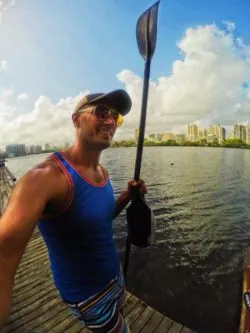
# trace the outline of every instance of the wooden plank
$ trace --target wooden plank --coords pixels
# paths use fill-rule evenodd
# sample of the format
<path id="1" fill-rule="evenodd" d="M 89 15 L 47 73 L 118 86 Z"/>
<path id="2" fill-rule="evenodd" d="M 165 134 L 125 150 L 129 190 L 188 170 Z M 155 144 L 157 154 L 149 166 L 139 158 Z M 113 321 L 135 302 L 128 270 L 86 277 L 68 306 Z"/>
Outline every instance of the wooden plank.
<path id="1" fill-rule="evenodd" d="M 132 295 L 131 296 L 126 303 L 124 307 L 123 312 L 124 317 L 127 317 L 128 315 L 137 304 L 139 301 L 139 299 Z"/>
<path id="2" fill-rule="evenodd" d="M 148 323 L 147 323 L 141 331 L 140 333 L 153 333 L 155 329 L 159 326 L 164 317 L 161 313 L 157 312 L 155 312 Z"/>
<path id="3" fill-rule="evenodd" d="M 155 311 L 155 310 L 148 306 L 146 308 L 138 318 L 131 326 L 131 329 L 133 333 L 137 333 L 141 332 L 141 331 L 145 325 L 149 322 Z"/>
<path id="4" fill-rule="evenodd" d="M 42 243 L 37 243 L 39 244 L 35 244 L 29 247 L 27 246 L 26 248 L 27 252 L 24 252 L 22 259 L 22 261 L 26 260 L 28 258 L 32 258 L 33 256 L 33 252 L 36 252 L 40 250 L 40 249 L 44 249 L 48 250 L 47 249 L 46 245 Z"/>
<path id="5" fill-rule="evenodd" d="M 17 277 L 20 278 L 25 275 L 26 272 L 27 276 L 29 272 L 30 274 L 32 271 L 36 271 L 40 268 L 45 268 L 45 267 L 49 269 L 49 266 L 47 264 L 48 258 L 47 260 L 47 256 L 46 252 L 43 256 L 43 257 L 38 258 L 36 261 L 26 266 L 21 267 L 17 273 Z M 33 266 L 33 270 L 31 269 Z"/>
<path id="6" fill-rule="evenodd" d="M 16 280 L 15 281 L 14 288 L 14 292 L 17 292 L 19 289 L 21 293 L 21 290 L 22 288 L 38 280 L 39 280 L 52 277 L 51 276 L 51 273 L 49 269 L 46 267 L 39 271 L 35 271 L 31 272 L 27 275 L 26 279 Z"/>
<path id="7" fill-rule="evenodd" d="M 42 310 L 43 306 L 48 307 L 46 306 L 52 305 L 50 306 L 57 304 L 59 301 L 56 292 L 49 292 L 48 294 L 43 296 L 33 303 L 31 304 L 23 304 L 23 308 L 16 312 L 13 312 L 10 316 L 8 322 L 9 324 L 13 322 L 22 322 L 28 318 L 30 320 L 34 318 L 41 313 L 40 310 Z"/>
<path id="8" fill-rule="evenodd" d="M 68 310 L 65 305 L 65 304 L 60 303 L 60 308 L 53 308 L 46 320 L 45 316 L 42 317 L 43 322 L 38 323 L 38 325 L 32 329 L 36 329 L 44 333 L 47 332 L 51 332 L 51 329 L 61 322 L 68 314 Z"/>
<path id="9" fill-rule="evenodd" d="M 131 312 L 126 316 L 126 320 L 129 326 L 130 326 L 137 320 L 144 310 L 145 310 L 146 306 L 144 303 L 140 302 L 138 302 Z"/>
<path id="10" fill-rule="evenodd" d="M 34 258 L 29 260 L 26 261 L 28 262 L 23 262 L 19 267 L 18 271 L 16 272 L 19 274 L 26 272 L 26 270 L 32 268 L 30 267 L 38 266 L 42 264 L 47 264 L 48 260 L 48 255 L 47 251 L 43 251 L 43 253 L 40 253 L 36 255 L 34 255 Z"/>
<path id="11" fill-rule="evenodd" d="M 33 311 L 27 313 L 22 316 L 21 317 L 19 312 L 19 316 L 15 316 L 15 313 L 11 315 L 8 319 L 7 323 L 4 327 L 3 331 L 0 332 L 2 333 L 11 332 L 15 332 L 19 333 L 19 332 L 23 326 L 27 326 L 31 320 L 36 319 L 37 317 L 42 315 L 43 311 L 45 311 L 48 306 L 49 303 L 51 307 L 52 306 L 55 306 L 57 302 L 57 298 L 55 296 L 54 298 L 51 302 L 51 299 L 43 299 L 43 305 L 41 301 L 41 304 L 40 309 L 38 308 Z"/>
<path id="12" fill-rule="evenodd" d="M 37 246 L 42 246 L 46 247 L 46 245 L 42 237 L 41 237 L 39 229 L 36 227 L 33 232 L 32 237 L 30 239 L 28 245 L 27 243 L 27 247 L 30 251 L 31 250 Z M 37 234 L 40 237 L 36 237 Z M 37 229 L 38 231 L 35 230 Z"/>
<path id="13" fill-rule="evenodd" d="M 60 333 L 64 332 L 65 329 L 68 328 L 73 325 L 75 318 L 69 310 L 67 308 L 67 311 L 63 312 L 64 314 L 64 316 L 62 317 L 60 322 L 55 324 L 54 322 L 52 328 L 51 326 L 49 331 L 42 331 L 45 333 L 47 332 Z"/>
<path id="14" fill-rule="evenodd" d="M 17 311 L 22 308 L 23 308 L 23 304 L 32 304 L 40 298 L 48 294 L 53 290 L 55 289 L 54 284 L 49 279 L 45 285 L 44 282 L 34 289 L 32 287 L 27 293 L 20 295 L 15 296 L 17 297 L 13 297 L 13 300 L 12 311 Z"/>
<path id="15" fill-rule="evenodd" d="M 24 314 L 16 320 L 10 323 L 8 332 L 16 332 L 18 333 L 20 328 L 24 326 L 29 330 L 33 330 L 34 328 L 39 326 L 44 321 L 48 320 L 54 311 L 58 312 L 58 310 L 62 309 L 63 304 L 61 303 L 59 298 L 54 296 L 54 297 L 47 300 L 47 298 L 43 299 L 43 302 L 40 302 L 40 307 L 35 308 L 37 309 L 32 309 L 31 312 L 27 312 L 27 309 Z"/>
<path id="16" fill-rule="evenodd" d="M 170 318 L 166 317 L 164 317 L 164 318 L 161 322 L 159 326 L 155 329 L 154 333 L 167 333 L 169 329 L 173 323 L 173 322 Z"/>
<path id="17" fill-rule="evenodd" d="M 169 333 L 181 333 L 182 327 L 184 327 L 180 324 L 176 322 L 173 322 L 173 323 L 168 332 Z"/>
<path id="18" fill-rule="evenodd" d="M 73 325 L 69 328 L 64 330 L 63 333 L 89 333 L 87 329 L 81 326 L 80 322 L 78 321 L 80 320 L 76 320 Z"/>
<path id="19" fill-rule="evenodd" d="M 39 263 L 36 263 L 30 266 L 29 266 L 25 269 L 16 273 L 15 280 L 21 280 L 25 278 L 29 273 L 33 273 L 34 271 L 38 273 L 39 273 L 41 268 L 45 269 L 46 267 L 49 271 L 50 267 L 47 264 L 47 258 L 45 255 L 45 258 L 40 260 Z"/>
<path id="20" fill-rule="evenodd" d="M 35 228 L 33 232 L 32 236 L 29 241 L 27 245 L 26 250 L 27 252 L 34 247 L 33 246 L 43 245 L 46 246 L 46 245 L 43 240 L 41 236 L 40 237 L 40 234 L 38 238 L 35 238 L 35 236 L 37 232 L 35 230 L 38 228 Z"/>
<path id="21" fill-rule="evenodd" d="M 242 291 L 241 312 L 240 322 L 239 333 L 245 333 L 250 332 L 250 247 L 246 249 L 244 258 L 243 269 Z"/>

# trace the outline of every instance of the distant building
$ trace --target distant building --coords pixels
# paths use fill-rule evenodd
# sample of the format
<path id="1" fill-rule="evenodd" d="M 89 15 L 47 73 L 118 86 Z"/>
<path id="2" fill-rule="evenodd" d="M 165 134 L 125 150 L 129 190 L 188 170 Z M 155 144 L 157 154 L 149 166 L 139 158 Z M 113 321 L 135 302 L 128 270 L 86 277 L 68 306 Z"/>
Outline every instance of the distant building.
<path id="1" fill-rule="evenodd" d="M 155 134 L 148 134 L 148 140 L 151 141 L 161 141 L 163 136 L 163 134 L 159 133 Z"/>
<path id="2" fill-rule="evenodd" d="M 7 145 L 6 148 L 6 152 L 9 157 L 20 156 L 26 155 L 26 149 L 24 144 L 10 144 L 12 145 Z"/>
<path id="3" fill-rule="evenodd" d="M 183 134 L 176 134 L 175 137 L 175 141 L 180 144 L 184 143 L 186 138 L 187 137 Z"/>
<path id="4" fill-rule="evenodd" d="M 224 127 L 220 127 L 219 138 L 219 143 L 223 143 L 223 142 L 226 138 L 226 131 Z"/>
<path id="5" fill-rule="evenodd" d="M 215 141 L 219 141 L 217 142 L 222 143 L 225 139 L 226 132 L 225 129 L 218 124 L 213 124 L 207 129 L 199 129 L 199 140 L 206 139 L 208 143 L 212 143 Z"/>
<path id="6" fill-rule="evenodd" d="M 30 147 L 28 146 L 25 147 L 26 153 L 27 155 L 30 154 Z"/>
<path id="7" fill-rule="evenodd" d="M 208 133 L 207 137 L 207 141 L 208 143 L 212 143 L 217 140 L 218 140 L 217 136 L 214 134 L 210 132 L 211 133 Z"/>
<path id="8" fill-rule="evenodd" d="M 198 128 L 196 124 L 188 124 L 188 140 L 192 142 L 198 141 L 199 137 L 198 139 Z"/>
<path id="9" fill-rule="evenodd" d="M 49 143 L 46 143 L 45 146 L 45 150 L 47 150 L 51 149 L 51 147 Z"/>
<path id="10" fill-rule="evenodd" d="M 244 141 L 242 142 L 246 142 L 246 126 L 242 125 L 235 124 L 233 128 L 233 133 L 234 139 L 238 139 Z"/>
<path id="11" fill-rule="evenodd" d="M 170 132 L 166 133 L 163 133 L 162 137 L 162 141 L 175 140 L 176 138 L 175 139 L 175 134 Z"/>
<path id="12" fill-rule="evenodd" d="M 220 125 L 216 124 L 213 124 L 209 127 L 207 132 L 210 137 L 214 137 L 214 141 L 215 140 L 217 139 L 219 142 L 220 130 Z"/>
<path id="13" fill-rule="evenodd" d="M 249 144 L 250 144 L 250 125 L 249 123 L 246 127 L 246 143 Z"/>
<path id="14" fill-rule="evenodd" d="M 158 141 L 162 141 L 163 134 L 161 133 L 157 133 L 155 136 L 155 140 Z"/>
<path id="15" fill-rule="evenodd" d="M 148 140 L 151 141 L 155 141 L 156 139 L 156 134 L 148 134 Z"/>
<path id="16" fill-rule="evenodd" d="M 199 129 L 198 134 L 199 140 L 207 140 L 207 134 L 208 136 L 207 129 L 203 128 L 205 129 Z"/>
<path id="17" fill-rule="evenodd" d="M 32 154 L 37 154 L 42 152 L 42 146 L 40 145 L 32 145 L 29 147 L 30 149 L 29 153 Z"/>

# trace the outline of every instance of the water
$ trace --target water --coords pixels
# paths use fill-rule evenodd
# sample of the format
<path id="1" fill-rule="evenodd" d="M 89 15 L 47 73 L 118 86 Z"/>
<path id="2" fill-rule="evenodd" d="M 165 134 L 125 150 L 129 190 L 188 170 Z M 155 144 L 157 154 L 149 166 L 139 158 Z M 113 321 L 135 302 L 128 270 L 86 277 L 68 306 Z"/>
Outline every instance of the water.
<path id="1" fill-rule="evenodd" d="M 127 283 L 128 289 L 153 307 L 174 319 L 202 333 L 236 333 L 239 322 L 243 252 L 250 244 L 250 150 L 189 147 L 146 147 L 144 151 L 141 177 L 146 181 L 148 188 L 147 201 L 154 211 L 157 222 L 156 240 L 153 247 L 146 249 L 133 248 Z M 117 195 L 126 187 L 128 179 L 133 178 L 136 148 L 107 149 L 102 156 L 102 162 L 108 170 Z M 21 158 L 9 159 L 7 165 L 17 177 L 21 176 L 26 170 L 45 158 L 46 154 Z M 125 211 L 114 222 L 115 239 L 122 258 L 123 258 L 126 232 Z"/>

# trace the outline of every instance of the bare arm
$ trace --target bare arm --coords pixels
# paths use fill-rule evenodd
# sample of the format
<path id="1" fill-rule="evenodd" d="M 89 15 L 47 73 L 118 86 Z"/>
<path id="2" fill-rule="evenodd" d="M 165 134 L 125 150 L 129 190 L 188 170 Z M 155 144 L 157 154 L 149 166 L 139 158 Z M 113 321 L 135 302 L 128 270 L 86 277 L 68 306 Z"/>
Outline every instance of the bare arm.
<path id="1" fill-rule="evenodd" d="M 116 200 L 116 205 L 114 217 L 115 218 L 120 214 L 122 210 L 126 207 L 130 200 L 130 196 L 128 190 L 127 190 L 123 192 L 122 193 Z"/>
<path id="2" fill-rule="evenodd" d="M 47 202 L 55 196 L 58 189 L 53 179 L 55 179 L 55 171 L 48 168 L 33 169 L 21 178 L 16 185 L 13 191 L 6 209 L 0 220 L 0 296 L 0 328 L 2 327 L 10 311 L 11 305 L 12 293 L 15 275 L 18 265 L 20 262 L 28 242 L 32 234 L 37 222 L 41 215 L 45 207 Z"/>

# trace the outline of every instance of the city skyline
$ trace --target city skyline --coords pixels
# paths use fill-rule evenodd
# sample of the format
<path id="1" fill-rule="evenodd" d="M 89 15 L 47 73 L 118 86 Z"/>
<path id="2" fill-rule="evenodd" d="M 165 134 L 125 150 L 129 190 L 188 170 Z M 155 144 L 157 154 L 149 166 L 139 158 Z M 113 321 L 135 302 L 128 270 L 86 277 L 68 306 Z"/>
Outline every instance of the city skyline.
<path id="1" fill-rule="evenodd" d="M 204 140 L 208 143 L 212 143 L 216 140 L 218 143 L 222 143 L 227 139 L 238 139 L 245 143 L 250 144 L 250 124 L 245 125 L 239 124 L 235 124 L 233 125 L 229 135 L 226 135 L 226 131 L 224 127 L 217 124 L 211 124 L 208 128 L 204 128 L 198 127 L 197 123 L 188 123 L 185 134 L 181 133 L 175 133 L 170 131 L 166 132 L 158 133 L 152 133 L 146 134 L 146 138 L 150 140 L 163 141 L 173 140 L 178 143 L 182 143 L 185 141 L 196 142 Z M 134 133 L 134 137 L 135 141 L 137 141 L 139 129 L 135 129 Z"/>

